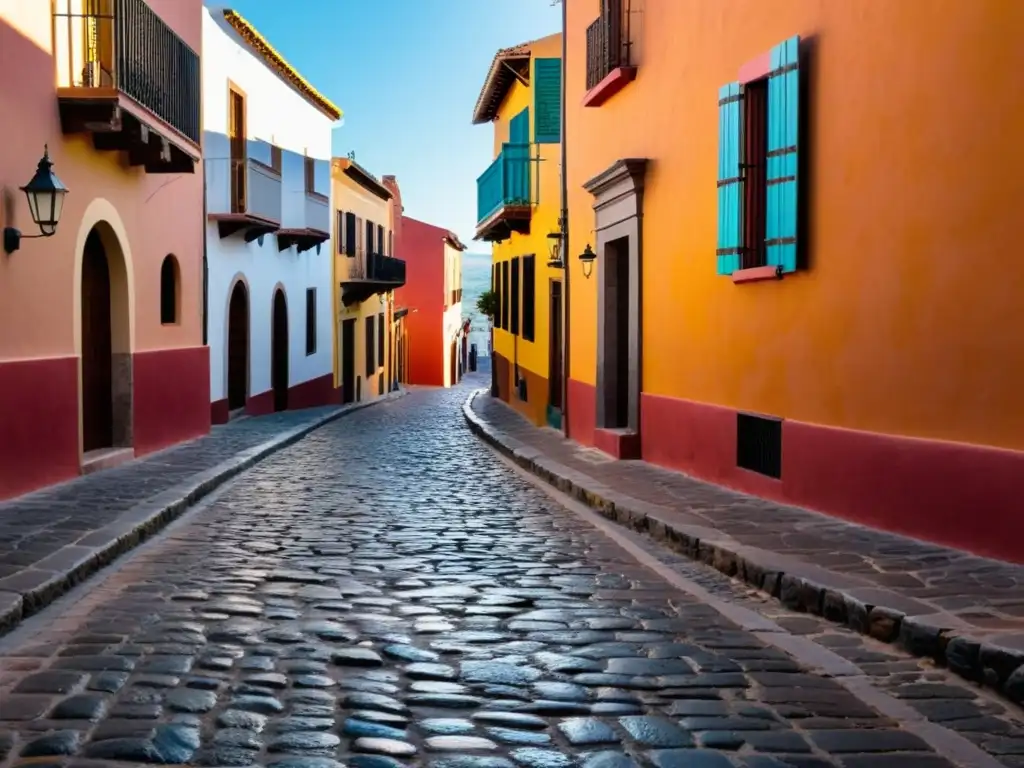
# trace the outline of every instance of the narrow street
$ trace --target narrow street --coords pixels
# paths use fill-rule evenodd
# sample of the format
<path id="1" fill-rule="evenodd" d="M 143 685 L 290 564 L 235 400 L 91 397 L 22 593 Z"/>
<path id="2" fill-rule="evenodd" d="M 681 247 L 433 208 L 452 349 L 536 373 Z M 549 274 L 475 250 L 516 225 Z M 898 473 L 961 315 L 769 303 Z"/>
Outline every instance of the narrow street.
<path id="1" fill-rule="evenodd" d="M 316 768 L 432 765 L 441 768 L 625 768 L 637 764 L 663 768 L 752 768 L 1024 766 L 1024 735 L 1019 712 L 945 672 L 823 621 L 787 612 L 718 574 L 623 530 L 615 539 L 523 478 L 465 428 L 461 409 L 468 393 L 486 381 L 478 374 L 452 390 L 420 390 L 333 422 L 247 471 L 147 543 L 0 639 L 0 765 L 73 766 L 130 763 Z M 648 566 L 655 561 L 695 587 L 687 592 Z M 740 615 L 764 617 L 760 629 L 735 623 Z M 643 564 L 619 543 L 648 552 Z M 912 717 L 878 710 L 899 703 Z M 846 660 L 833 673 L 822 672 L 835 658 Z M 820 656 L 804 655 L 814 636 Z"/>

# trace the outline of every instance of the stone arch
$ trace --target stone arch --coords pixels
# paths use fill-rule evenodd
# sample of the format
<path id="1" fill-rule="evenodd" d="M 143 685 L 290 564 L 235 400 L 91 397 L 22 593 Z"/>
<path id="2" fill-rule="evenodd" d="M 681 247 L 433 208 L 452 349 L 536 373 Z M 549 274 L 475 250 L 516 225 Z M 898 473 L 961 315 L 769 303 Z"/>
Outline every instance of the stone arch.
<path id="1" fill-rule="evenodd" d="M 131 447 L 133 440 L 133 365 L 132 356 L 133 302 L 130 266 L 126 261 L 122 238 L 110 222 L 102 219 L 95 222 L 85 235 L 80 252 L 76 254 L 76 273 L 78 277 L 75 294 L 77 328 L 76 345 L 79 355 L 79 401 L 81 449 L 83 453 Z"/>
<path id="2" fill-rule="evenodd" d="M 231 278 L 225 298 L 224 316 L 224 389 L 228 402 L 229 412 L 244 407 L 250 395 L 251 375 L 251 344 L 252 300 L 250 287 L 244 274 L 240 272 Z"/>
<path id="3" fill-rule="evenodd" d="M 123 270 L 125 294 L 122 298 L 127 307 L 127 338 L 123 345 L 126 353 L 135 349 L 135 292 L 133 258 L 125 225 L 119 213 L 112 203 L 103 198 L 95 198 L 86 208 L 81 218 L 75 244 L 75 260 L 72 293 L 74 350 L 76 355 L 81 355 L 81 294 L 82 264 L 86 241 L 91 231 L 98 225 L 102 225 L 99 234 L 106 250 L 120 254 L 119 262 Z"/>
<path id="4" fill-rule="evenodd" d="M 288 296 L 283 284 L 279 283 L 272 290 L 271 323 L 271 381 L 275 411 L 287 410 L 288 405 L 289 373 L 290 342 L 289 337 Z"/>

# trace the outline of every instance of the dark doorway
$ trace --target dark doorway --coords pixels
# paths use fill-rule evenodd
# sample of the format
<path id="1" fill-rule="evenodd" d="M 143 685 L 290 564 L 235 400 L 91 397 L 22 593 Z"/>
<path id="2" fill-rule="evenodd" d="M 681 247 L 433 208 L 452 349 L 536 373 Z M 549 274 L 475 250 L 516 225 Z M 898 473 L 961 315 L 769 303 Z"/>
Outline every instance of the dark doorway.
<path id="1" fill-rule="evenodd" d="M 604 250 L 604 268 L 601 273 L 605 282 L 604 329 L 604 352 L 607 374 L 604 382 L 605 422 L 602 426 L 612 428 L 629 428 L 629 300 L 630 292 L 629 241 L 626 236 L 607 243 Z"/>
<path id="2" fill-rule="evenodd" d="M 228 329 L 227 375 L 228 379 L 228 406 L 231 411 L 243 408 L 246 404 L 248 392 L 249 342 L 249 303 L 247 289 L 243 281 L 237 281 L 232 291 L 229 304 Z"/>
<path id="3" fill-rule="evenodd" d="M 450 344 L 449 356 L 449 375 L 450 385 L 453 386 L 458 383 L 457 362 L 457 351 L 456 342 L 453 340 Z"/>
<path id="4" fill-rule="evenodd" d="M 83 415 L 83 452 L 114 447 L 112 315 L 110 267 L 100 235 L 93 229 L 88 236 L 84 248 L 82 269 L 81 328 L 82 401 Z"/>
<path id="5" fill-rule="evenodd" d="M 343 404 L 355 403 L 355 352 L 356 318 L 342 320 L 341 349 L 342 371 L 342 400 Z"/>
<path id="6" fill-rule="evenodd" d="M 288 386 L 289 372 L 288 361 L 289 349 L 287 303 L 283 290 L 277 289 L 275 293 L 273 304 L 271 352 L 271 379 L 275 412 L 288 409 Z"/>
<path id="7" fill-rule="evenodd" d="M 562 406 L 563 367 L 562 346 L 563 325 L 562 310 L 562 281 L 552 280 L 550 284 L 549 329 L 549 403 L 553 408 L 561 410 Z"/>

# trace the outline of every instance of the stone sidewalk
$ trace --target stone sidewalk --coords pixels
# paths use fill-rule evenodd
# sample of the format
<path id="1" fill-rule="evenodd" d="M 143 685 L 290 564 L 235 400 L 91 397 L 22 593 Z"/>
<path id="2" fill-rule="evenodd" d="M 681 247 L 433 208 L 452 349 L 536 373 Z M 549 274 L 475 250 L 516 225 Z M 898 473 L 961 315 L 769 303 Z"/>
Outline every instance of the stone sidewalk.
<path id="1" fill-rule="evenodd" d="M 77 478 L 64 483 L 0 503 L 0 634 L 7 631 L 27 616 L 33 614 L 121 554 L 133 548 L 214 489 L 272 453 L 295 442 L 313 430 L 347 414 L 403 394 L 399 393 L 368 403 L 282 412 L 257 418 L 249 417 L 214 427 L 207 436 L 114 468 Z"/>
<path id="2" fill-rule="evenodd" d="M 534 427 L 505 404 L 482 391 L 472 395 L 462 410 L 472 431 L 536 475 L 594 507 L 610 519 L 663 540 L 669 546 L 772 594 L 788 607 L 820 615 L 886 642 L 896 642 L 915 655 L 933 658 L 967 678 L 995 688 L 1017 703 L 1024 702 L 1024 566 L 1001 562 L 840 521 L 824 515 L 748 496 L 638 461 L 619 461 L 567 440 L 556 430 Z"/>

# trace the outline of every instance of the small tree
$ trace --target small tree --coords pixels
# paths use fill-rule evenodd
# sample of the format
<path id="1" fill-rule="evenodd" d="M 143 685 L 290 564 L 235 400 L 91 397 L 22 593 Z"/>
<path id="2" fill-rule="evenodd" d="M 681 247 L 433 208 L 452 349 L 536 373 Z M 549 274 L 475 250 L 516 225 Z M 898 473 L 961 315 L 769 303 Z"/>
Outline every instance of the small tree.
<path id="1" fill-rule="evenodd" d="M 478 298 L 476 304 L 477 310 L 482 314 L 487 316 L 493 320 L 497 313 L 498 307 L 498 302 L 496 293 L 490 289 L 482 293 Z"/>

